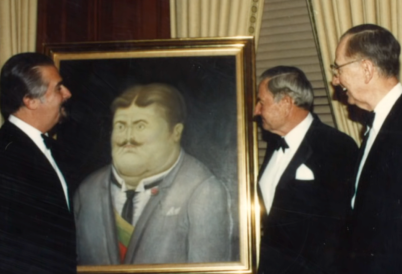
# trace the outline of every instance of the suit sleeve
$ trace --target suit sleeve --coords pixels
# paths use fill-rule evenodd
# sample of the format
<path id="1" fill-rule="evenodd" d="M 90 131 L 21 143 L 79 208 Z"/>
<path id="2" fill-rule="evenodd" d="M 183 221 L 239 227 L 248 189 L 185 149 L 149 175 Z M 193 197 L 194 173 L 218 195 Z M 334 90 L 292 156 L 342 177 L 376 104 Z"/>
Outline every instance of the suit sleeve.
<path id="1" fill-rule="evenodd" d="M 200 185 L 194 192 L 189 207 L 188 214 L 189 222 L 188 245 L 188 262 L 219 262 L 228 261 L 230 256 L 231 246 L 232 216 L 231 218 L 228 193 L 226 189 L 215 177 L 211 177 Z"/>

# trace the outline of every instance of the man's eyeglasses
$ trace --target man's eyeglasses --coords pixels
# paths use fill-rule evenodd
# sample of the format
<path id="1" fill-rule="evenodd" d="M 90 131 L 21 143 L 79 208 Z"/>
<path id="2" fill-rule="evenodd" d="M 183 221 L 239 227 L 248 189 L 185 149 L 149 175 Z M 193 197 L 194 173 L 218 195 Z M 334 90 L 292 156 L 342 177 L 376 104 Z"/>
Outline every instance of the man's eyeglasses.
<path id="1" fill-rule="evenodd" d="M 331 71 L 333 75 L 333 76 L 337 77 L 339 74 L 339 70 L 340 68 L 353 63 L 364 60 L 362 59 L 356 59 L 358 60 L 354 60 L 341 65 L 337 65 L 336 63 L 330 65 Z"/>

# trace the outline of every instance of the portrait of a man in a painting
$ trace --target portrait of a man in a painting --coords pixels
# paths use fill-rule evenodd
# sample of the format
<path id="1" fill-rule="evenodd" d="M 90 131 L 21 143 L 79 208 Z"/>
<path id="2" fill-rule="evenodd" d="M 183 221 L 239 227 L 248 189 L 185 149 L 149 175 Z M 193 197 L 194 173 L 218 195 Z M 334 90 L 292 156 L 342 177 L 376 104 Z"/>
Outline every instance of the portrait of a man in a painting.
<path id="1" fill-rule="evenodd" d="M 185 151 L 181 144 L 181 140 L 186 118 L 186 104 L 180 92 L 170 84 L 153 84 L 130 86 L 112 102 L 111 108 L 113 116 L 111 139 L 111 154 L 112 162 L 89 175 L 79 186 L 74 198 L 74 205 L 77 229 L 78 260 L 80 265 L 143 264 L 178 263 L 202 263 L 230 261 L 232 222 L 229 193 L 223 183 L 218 180 L 205 164 Z"/>

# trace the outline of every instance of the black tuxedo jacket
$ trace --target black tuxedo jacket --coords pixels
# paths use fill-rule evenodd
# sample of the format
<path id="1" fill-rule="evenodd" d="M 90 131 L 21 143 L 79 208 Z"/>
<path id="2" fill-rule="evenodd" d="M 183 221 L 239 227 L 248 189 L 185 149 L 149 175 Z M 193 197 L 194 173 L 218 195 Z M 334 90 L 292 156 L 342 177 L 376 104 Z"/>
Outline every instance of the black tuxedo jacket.
<path id="1" fill-rule="evenodd" d="M 357 190 L 351 225 L 351 247 L 352 251 L 350 265 L 351 273 L 402 273 L 402 95 L 394 105 L 383 124 L 372 146 L 362 170 Z"/>
<path id="2" fill-rule="evenodd" d="M 351 210 L 350 201 L 353 190 L 352 180 L 357 151 L 356 143 L 349 136 L 320 122 L 318 117 L 314 116 L 314 120 L 306 134 L 299 148 L 281 177 L 277 186 L 272 206 L 268 216 L 263 209 L 262 216 L 262 232 L 259 273 L 300 273 L 335 273 L 337 268 L 336 253 L 340 249 L 341 236 L 347 214 Z M 314 174 L 314 180 L 300 180 L 296 178 L 296 171 L 303 164 L 308 167 Z M 267 146 L 266 156 L 260 172 L 260 178 L 274 151 L 271 141 Z"/>
<path id="3" fill-rule="evenodd" d="M 47 159 L 31 139 L 13 124 L 7 122 L 0 128 L 0 273 L 19 273 L 23 274 L 32 273 L 50 274 L 63 273 L 76 273 L 76 260 L 74 218 L 72 212 L 68 210 L 67 204 L 59 178 Z"/>

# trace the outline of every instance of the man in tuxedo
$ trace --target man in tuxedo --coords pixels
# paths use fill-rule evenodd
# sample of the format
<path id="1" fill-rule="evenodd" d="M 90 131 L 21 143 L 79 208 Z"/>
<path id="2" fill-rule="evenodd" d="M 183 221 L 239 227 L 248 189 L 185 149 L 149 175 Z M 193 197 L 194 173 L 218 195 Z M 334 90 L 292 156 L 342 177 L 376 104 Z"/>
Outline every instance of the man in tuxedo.
<path id="1" fill-rule="evenodd" d="M 59 121 L 64 114 L 63 104 L 71 95 L 69 90 L 62 84 L 62 80 L 52 60 L 47 56 L 36 53 L 22 53 L 11 57 L 4 65 L 1 71 L 0 86 L 0 108 L 5 121 L 0 130 L 0 273 L 19 273 L 23 274 L 32 273 L 44 274 L 65 273 L 76 273 L 76 255 L 74 219 L 68 193 L 68 186 L 51 152 L 45 143 L 50 144 L 47 134 Z"/>
<path id="2" fill-rule="evenodd" d="M 279 66 L 267 70 L 262 74 L 258 92 L 258 99 L 255 109 L 255 115 L 260 116 L 263 129 L 270 132 L 271 137 L 267 147 L 265 158 L 261 168 L 258 185 L 262 211 L 261 217 L 262 233 L 259 267 L 259 273 L 309 273 L 336 273 L 337 263 L 336 258 L 346 217 L 350 209 L 350 201 L 352 190 L 351 180 L 357 149 L 355 142 L 348 136 L 329 126 L 323 124 L 316 115 L 311 112 L 313 101 L 313 90 L 304 73 L 296 67 Z"/>
<path id="3" fill-rule="evenodd" d="M 229 197 L 225 187 L 209 170 L 205 165 L 184 151 L 180 144 L 186 113 L 185 103 L 179 91 L 171 86 L 163 84 L 150 84 L 131 87 L 114 100 L 111 107 L 114 114 L 111 140 L 112 146 L 112 163 L 91 174 L 79 187 L 74 197 L 75 215 L 77 226 L 77 247 L 79 264 L 86 265 L 178 263 L 222 262 L 230 260 L 232 223 L 229 208 Z"/>
<path id="4" fill-rule="evenodd" d="M 351 273 L 402 273 L 402 176 L 402 87 L 399 80 L 400 65 L 399 61 L 400 51 L 400 44 L 389 31 L 379 26 L 371 24 L 363 24 L 351 28 L 342 36 L 336 50 L 335 62 L 331 67 L 333 71 L 332 85 L 339 85 L 347 94 L 349 103 L 367 111 L 371 120 L 368 124 L 360 151 L 355 173 L 354 182 L 356 190 L 350 203 L 353 208 L 350 230 L 351 255 L 347 265 Z"/>

